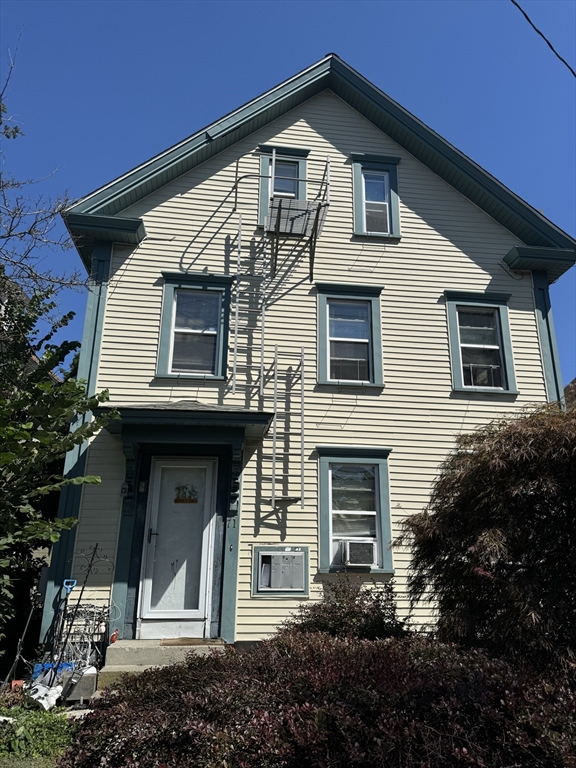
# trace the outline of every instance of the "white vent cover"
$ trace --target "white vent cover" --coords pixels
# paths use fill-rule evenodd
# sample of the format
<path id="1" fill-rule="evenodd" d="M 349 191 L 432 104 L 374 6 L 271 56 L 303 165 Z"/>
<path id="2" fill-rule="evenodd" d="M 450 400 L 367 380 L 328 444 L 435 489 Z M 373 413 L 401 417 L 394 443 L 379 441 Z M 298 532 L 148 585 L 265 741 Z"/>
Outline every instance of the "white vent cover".
<path id="1" fill-rule="evenodd" d="M 346 566 L 373 566 L 375 563 L 375 542 L 371 541 L 344 541 L 344 562 Z"/>

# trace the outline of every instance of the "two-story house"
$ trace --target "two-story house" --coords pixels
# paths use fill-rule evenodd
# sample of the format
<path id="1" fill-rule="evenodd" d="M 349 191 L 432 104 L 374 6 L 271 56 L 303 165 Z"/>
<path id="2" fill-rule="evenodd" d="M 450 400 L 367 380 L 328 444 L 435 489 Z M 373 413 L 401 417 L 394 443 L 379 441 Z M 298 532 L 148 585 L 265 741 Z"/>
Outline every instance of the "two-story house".
<path id="1" fill-rule="evenodd" d="M 318 598 L 325 580 L 345 568 L 370 581 L 395 577 L 400 607 L 406 607 L 405 586 L 410 553 L 389 547 L 403 518 L 424 508 L 439 465 L 460 434 L 535 402 L 559 401 L 562 390 L 547 287 L 576 262 L 575 241 L 332 53 L 314 65 L 69 207 L 64 217 L 91 278 L 80 368 L 91 392 L 107 388 L 120 417 L 67 459 L 70 474 L 100 474 L 102 485 L 65 488 L 59 514 L 78 516 L 78 525 L 54 548 L 45 611 L 46 630 L 64 578 L 83 578 L 75 552 L 98 543 L 116 567 L 96 574 L 86 596 L 111 605 L 111 630 L 118 628 L 120 639 L 221 638 L 227 642 L 257 640 L 270 634 L 304 599 Z M 423 607 L 415 620 L 428 619 Z"/>

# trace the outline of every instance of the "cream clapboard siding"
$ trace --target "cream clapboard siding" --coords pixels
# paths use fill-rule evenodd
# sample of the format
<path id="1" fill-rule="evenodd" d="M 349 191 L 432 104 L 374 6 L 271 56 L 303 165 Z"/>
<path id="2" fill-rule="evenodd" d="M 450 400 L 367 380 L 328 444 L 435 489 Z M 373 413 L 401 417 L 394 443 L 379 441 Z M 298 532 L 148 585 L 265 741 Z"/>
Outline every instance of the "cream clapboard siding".
<path id="1" fill-rule="evenodd" d="M 76 535 L 75 550 L 72 566 L 72 578 L 76 579 L 80 588 L 86 577 L 86 566 L 93 547 L 99 545 L 98 557 L 107 557 L 109 562 L 96 563 L 95 572 L 91 573 L 86 583 L 84 602 L 95 603 L 108 603 L 110 598 L 110 589 L 113 579 L 113 568 L 115 564 L 121 505 L 121 489 L 124 479 L 124 459 L 120 438 L 103 430 L 91 442 L 87 452 L 86 475 L 99 475 L 102 482 L 98 485 L 84 485 L 82 492 L 82 501 Z M 111 618 L 115 618 L 112 611 Z"/>
<path id="2" fill-rule="evenodd" d="M 265 339 L 265 368 L 269 373 L 276 344 L 280 349 L 280 380 L 284 383 L 301 347 L 305 349 L 305 509 L 296 504 L 276 516 L 265 500 L 270 498 L 271 437 L 250 454 L 242 477 L 241 542 L 238 589 L 237 640 L 266 636 L 299 602 L 293 599 L 251 598 L 252 546 L 266 544 L 304 545 L 310 548 L 312 595 L 322 589 L 316 576 L 318 536 L 317 461 L 313 452 L 317 443 L 387 445 L 394 448 L 389 461 L 392 522 L 395 536 L 404 517 L 423 508 L 440 462 L 453 445 L 455 435 L 545 397 L 530 276 L 510 276 L 498 263 L 518 240 L 331 93 L 326 91 L 123 212 L 144 219 L 148 236 L 136 249 L 115 247 L 105 320 L 97 386 L 110 389 L 113 404 L 187 399 L 271 409 L 272 381 L 267 375 L 264 401 L 258 400 L 260 323 L 256 312 L 262 267 L 262 233 L 257 228 L 258 178 L 246 178 L 239 186 L 237 211 L 233 210 L 236 161 L 241 175 L 259 173 L 259 160 L 253 151 L 262 143 L 309 148 L 308 177 L 321 179 L 325 157 L 331 157 L 331 200 L 324 230 L 316 246 L 315 281 L 381 285 L 382 336 L 385 390 L 316 386 L 316 294 L 308 279 L 308 254 L 299 242 L 287 241 L 281 246 L 277 275 L 270 280 Z M 230 383 L 155 380 L 162 297 L 161 270 L 235 272 L 238 214 L 243 216 L 243 247 L 237 393 L 232 395 Z M 520 394 L 516 401 L 492 396 L 462 397 L 452 395 L 445 305 L 441 300 L 445 289 L 511 293 L 510 320 L 516 378 Z M 352 172 L 349 156 L 353 151 L 400 157 L 399 174 L 401 237 L 399 244 L 353 239 Z M 279 492 L 299 495 L 300 479 L 297 433 L 290 442 L 290 483 Z M 98 501 L 115 536 L 119 512 L 118 493 L 107 493 Z M 394 559 L 400 604 L 405 607 L 404 588 L 409 552 L 395 550 Z M 421 607 L 417 619 L 425 621 L 430 611 Z M 232 333 L 230 333 L 228 367 L 231 371 Z M 291 407 L 300 410 L 296 392 Z M 84 508 L 92 496 L 86 488 Z M 117 466 L 113 485 L 120 483 Z M 300 428 L 296 414 L 292 426 Z"/>

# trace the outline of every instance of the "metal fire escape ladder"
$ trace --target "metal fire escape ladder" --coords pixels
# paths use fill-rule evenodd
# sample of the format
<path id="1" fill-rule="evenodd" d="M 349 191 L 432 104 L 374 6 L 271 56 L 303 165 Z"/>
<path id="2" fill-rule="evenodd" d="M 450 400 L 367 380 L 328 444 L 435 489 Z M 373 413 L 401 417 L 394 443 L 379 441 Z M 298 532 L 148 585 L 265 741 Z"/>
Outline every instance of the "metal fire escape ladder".
<path id="1" fill-rule="evenodd" d="M 280 503 L 289 504 L 300 501 L 300 506 L 304 510 L 305 499 L 304 476 L 305 445 L 304 376 L 304 347 L 298 352 L 286 352 L 279 353 L 278 346 L 275 346 L 273 373 L 273 407 L 274 417 L 272 425 L 271 486 L 270 504 L 274 508 Z M 296 359 L 298 363 L 288 382 L 289 370 L 286 368 L 286 379 L 285 402 L 299 387 L 299 409 L 279 410 L 279 393 L 278 380 L 280 354 L 282 359 Z M 299 445 L 299 458 L 297 470 L 294 469 L 291 460 L 294 455 L 291 444 L 297 440 Z M 289 494 L 292 479 L 295 475 L 299 477 L 299 497 Z M 299 422 L 298 429 L 292 428 L 292 422 L 295 416 Z M 284 449 L 279 449 L 279 440 L 283 443 Z M 278 494 L 278 485 L 283 490 Z"/>

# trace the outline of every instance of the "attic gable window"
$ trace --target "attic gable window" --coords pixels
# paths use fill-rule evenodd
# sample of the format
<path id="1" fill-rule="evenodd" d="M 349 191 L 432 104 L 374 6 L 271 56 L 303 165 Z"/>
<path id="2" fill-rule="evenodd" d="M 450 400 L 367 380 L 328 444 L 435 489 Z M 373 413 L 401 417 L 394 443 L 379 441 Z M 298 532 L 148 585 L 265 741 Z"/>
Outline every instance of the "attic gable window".
<path id="1" fill-rule="evenodd" d="M 507 302 L 510 295 L 487 293 L 470 293 L 445 291 L 447 310 L 453 389 L 461 392 L 502 393 L 517 394 L 514 371 Z"/>
<path id="2" fill-rule="evenodd" d="M 353 154 L 353 179 L 354 235 L 373 237 L 400 238 L 400 229 L 398 194 L 398 176 L 397 167 L 400 162 L 399 158 L 358 154 Z"/>
<path id="3" fill-rule="evenodd" d="M 300 200 L 306 200 L 306 188 L 307 158 L 309 150 L 297 148 L 266 145 L 260 145 L 259 150 L 261 154 L 260 163 L 260 183 L 258 225 L 263 226 L 267 215 L 271 198 L 282 198 Z M 276 149 L 274 169 L 272 167 L 272 151 Z"/>
<path id="4" fill-rule="evenodd" d="M 277 160 L 275 164 L 275 171 L 273 187 L 273 196 L 278 197 L 297 198 L 298 190 L 299 163 L 297 162 L 282 160 Z"/>
<path id="5" fill-rule="evenodd" d="M 157 370 L 157 377 L 183 377 L 213 379 L 225 379 L 230 299 L 230 289 L 233 277 L 225 275 L 162 273 L 165 279 Z"/>

